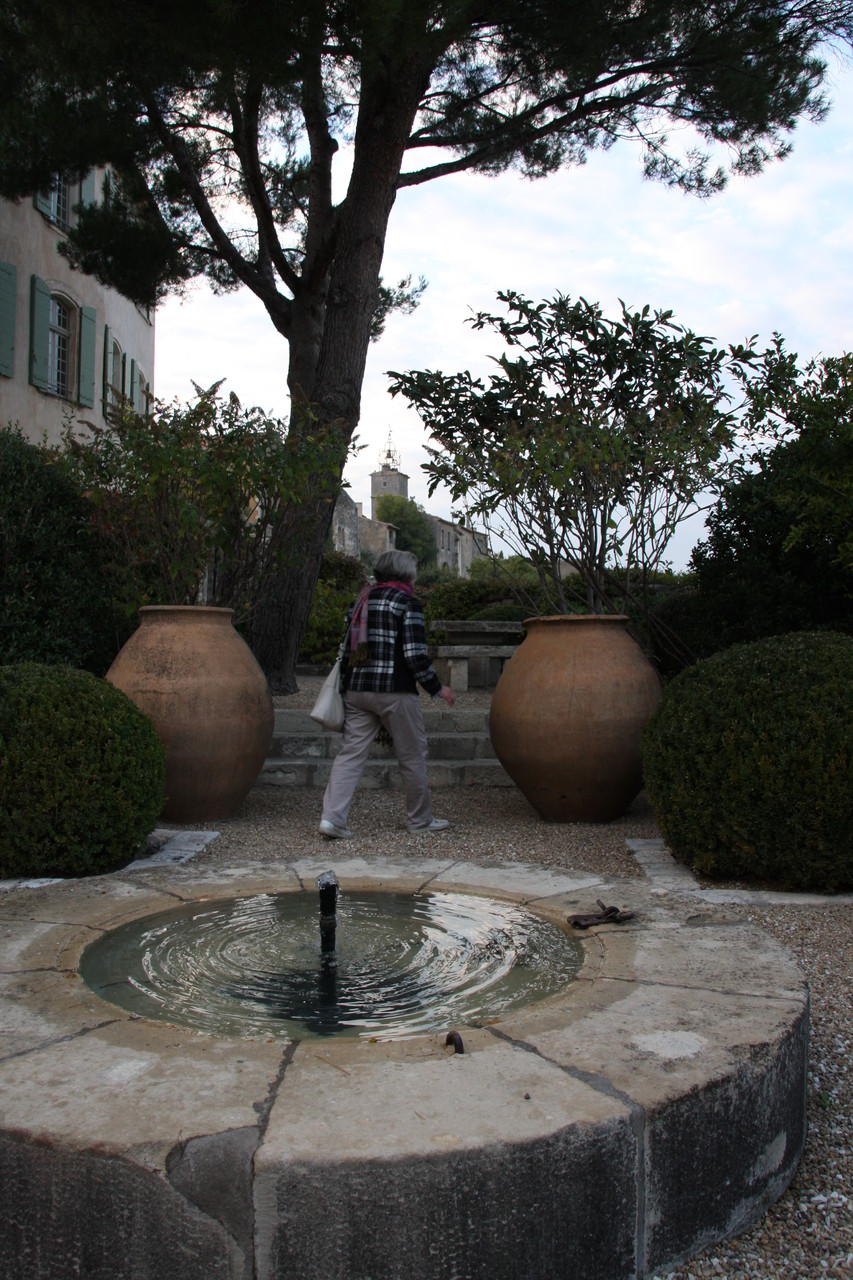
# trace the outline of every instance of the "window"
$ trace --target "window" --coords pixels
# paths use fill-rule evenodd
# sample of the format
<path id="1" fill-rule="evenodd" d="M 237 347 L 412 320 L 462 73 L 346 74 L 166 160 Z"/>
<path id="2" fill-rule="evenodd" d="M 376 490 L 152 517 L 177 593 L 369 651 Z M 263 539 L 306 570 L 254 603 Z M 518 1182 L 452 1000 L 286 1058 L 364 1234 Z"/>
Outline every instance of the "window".
<path id="1" fill-rule="evenodd" d="M 47 390 L 68 399 L 71 389 L 71 377 L 73 346 L 75 336 L 73 323 L 74 315 L 70 304 L 64 299 L 51 295 L 49 306 L 49 325 Z"/>
<path id="2" fill-rule="evenodd" d="M 95 311 L 91 308 L 79 307 L 69 298 L 57 292 L 52 292 L 48 284 L 37 277 L 31 276 L 30 352 L 30 383 L 40 390 L 74 401 L 85 407 L 94 407 Z"/>
<path id="3" fill-rule="evenodd" d="M 151 411 L 152 394 L 149 381 L 136 361 L 125 353 L 110 327 L 104 326 L 102 394 L 103 410 L 105 414 L 112 408 L 124 404 L 139 415 L 147 416 Z"/>
<path id="4" fill-rule="evenodd" d="M 48 216 L 60 225 L 66 227 L 70 225 L 72 198 L 70 186 L 67 180 L 57 176 L 48 197 L 49 212 Z"/>
<path id="5" fill-rule="evenodd" d="M 111 364 L 111 372 L 110 385 L 115 399 L 120 398 L 123 394 L 125 371 L 124 357 L 119 343 L 113 339 L 111 346 L 110 358 Z"/>
<path id="6" fill-rule="evenodd" d="M 119 405 L 124 395 L 126 362 L 120 343 L 116 340 L 109 326 L 104 327 L 103 385 L 102 391 L 103 401 L 103 409 L 105 413 L 111 408 Z"/>
<path id="7" fill-rule="evenodd" d="M 132 359 L 130 363 L 130 382 L 128 392 L 128 397 L 133 411 L 140 415 L 147 415 L 150 410 L 150 385 L 136 361 Z"/>
<path id="8" fill-rule="evenodd" d="M 95 202 L 95 175 L 93 171 L 83 177 L 82 181 L 69 179 L 60 175 L 56 175 L 49 189 L 34 196 L 35 207 L 43 214 L 46 219 L 58 228 L 67 229 L 76 223 L 76 209 L 79 204 L 91 204 Z"/>
<path id="9" fill-rule="evenodd" d="M 151 406 L 151 391 L 149 382 L 140 369 L 138 371 L 137 412 L 141 415 L 148 416 Z"/>
<path id="10" fill-rule="evenodd" d="M 72 225 L 72 210 L 80 199 L 80 183 L 72 183 L 66 178 L 56 175 L 49 190 L 36 194 L 35 201 L 36 208 L 53 224 L 61 228 L 67 228 Z"/>

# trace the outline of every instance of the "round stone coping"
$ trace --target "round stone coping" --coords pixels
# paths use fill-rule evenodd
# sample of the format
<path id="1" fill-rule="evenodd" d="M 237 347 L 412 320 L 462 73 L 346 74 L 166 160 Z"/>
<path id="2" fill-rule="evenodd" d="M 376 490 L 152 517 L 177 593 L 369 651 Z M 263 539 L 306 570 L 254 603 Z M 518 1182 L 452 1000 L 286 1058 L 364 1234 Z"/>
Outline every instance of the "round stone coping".
<path id="1" fill-rule="evenodd" d="M 596 1280 L 649 1276 L 756 1219 L 790 1182 L 804 1144 L 808 999 L 804 977 L 785 948 L 748 922 L 690 898 L 659 894 L 646 884 L 516 864 L 485 865 L 432 857 L 392 860 L 337 857 L 220 869 L 154 867 L 6 893 L 0 899 L 0 1177 L 15 1205 L 0 1233 L 0 1273 L 37 1280 L 81 1274 L 137 1280 L 270 1280 L 274 1277 L 489 1277 Z M 562 992 L 486 1027 L 461 1028 L 463 1055 L 445 1046 L 445 1032 L 400 1041 L 225 1039 L 133 1016 L 95 997 L 76 973 L 81 951 L 104 930 L 185 902 L 266 892 L 315 892 L 316 875 L 332 867 L 346 890 L 455 891 L 509 899 L 565 926 L 568 914 L 594 912 L 597 899 L 634 912 L 634 920 L 582 933 L 585 959 L 579 978 Z"/>

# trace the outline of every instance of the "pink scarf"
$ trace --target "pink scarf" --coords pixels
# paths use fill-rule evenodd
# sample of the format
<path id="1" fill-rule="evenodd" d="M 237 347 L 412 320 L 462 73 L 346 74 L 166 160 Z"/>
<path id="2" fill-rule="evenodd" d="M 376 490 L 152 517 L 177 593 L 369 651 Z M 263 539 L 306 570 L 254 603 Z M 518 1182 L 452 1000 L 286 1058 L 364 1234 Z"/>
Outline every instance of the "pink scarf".
<path id="1" fill-rule="evenodd" d="M 364 665 L 368 659 L 367 633 L 368 629 L 368 598 L 374 586 L 367 586 L 361 592 L 355 601 L 350 627 L 350 646 L 352 653 L 351 665 Z M 392 580 L 375 584 L 375 588 L 390 587 L 409 595 L 413 595 L 413 583 Z"/>

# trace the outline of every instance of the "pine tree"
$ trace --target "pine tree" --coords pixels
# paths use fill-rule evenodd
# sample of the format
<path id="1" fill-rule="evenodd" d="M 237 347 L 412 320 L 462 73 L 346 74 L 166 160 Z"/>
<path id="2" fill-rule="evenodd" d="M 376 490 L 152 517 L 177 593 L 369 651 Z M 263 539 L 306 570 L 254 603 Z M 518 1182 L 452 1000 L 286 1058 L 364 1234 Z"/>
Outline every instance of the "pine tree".
<path id="1" fill-rule="evenodd" d="M 112 166 L 106 201 L 83 211 L 66 249 L 74 264 L 147 304 L 203 275 L 218 289 L 252 289 L 287 345 L 292 431 L 309 436 L 314 420 L 341 424 L 340 472 L 357 422 L 368 345 L 390 307 L 415 301 L 406 282 L 389 289 L 380 278 L 386 231 L 397 192 L 465 169 L 492 175 L 513 167 L 531 178 L 546 175 L 628 135 L 643 140 L 647 176 L 701 195 L 712 194 L 726 179 L 713 158 L 722 151 L 734 171 L 753 174 L 784 153 L 798 118 L 822 116 L 826 42 L 851 40 L 853 7 L 849 1 L 719 0 L 703 5 L 673 0 L 621 0 L 593 5 L 575 0 L 251 0 L 240 6 L 217 0 L 129 0 L 108 15 L 97 0 L 0 0 L 0 194 L 17 199 L 45 186 L 56 171 L 76 176 L 96 165 Z M 293 688 L 293 669 L 333 511 L 323 495 L 301 507 L 298 562 L 282 574 L 275 606 L 257 620 L 250 640 L 275 688 Z M 665 124 L 687 125 L 691 144 L 680 152 L 666 139 Z M 333 198 L 332 176 L 337 156 L 350 175 L 340 199 Z"/>

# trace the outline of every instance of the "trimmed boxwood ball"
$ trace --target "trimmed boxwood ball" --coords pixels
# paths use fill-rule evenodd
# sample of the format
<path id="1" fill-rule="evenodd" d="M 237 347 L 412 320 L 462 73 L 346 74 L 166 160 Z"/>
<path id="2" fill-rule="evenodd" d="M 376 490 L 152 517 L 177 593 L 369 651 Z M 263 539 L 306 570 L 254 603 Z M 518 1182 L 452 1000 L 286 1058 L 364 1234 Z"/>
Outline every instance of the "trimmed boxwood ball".
<path id="1" fill-rule="evenodd" d="M 643 735 L 644 782 L 662 834 L 675 858 L 710 877 L 762 881 L 788 889 L 832 893 L 853 889 L 853 637 L 831 632 L 787 634 L 732 647 L 682 672 L 669 684 Z"/>
<path id="2" fill-rule="evenodd" d="M 164 804 L 165 753 L 152 723 L 125 695 L 103 680 L 71 667 L 24 663 L 0 667 L 0 877 L 81 876 L 102 873 L 127 864 L 141 847 Z"/>

